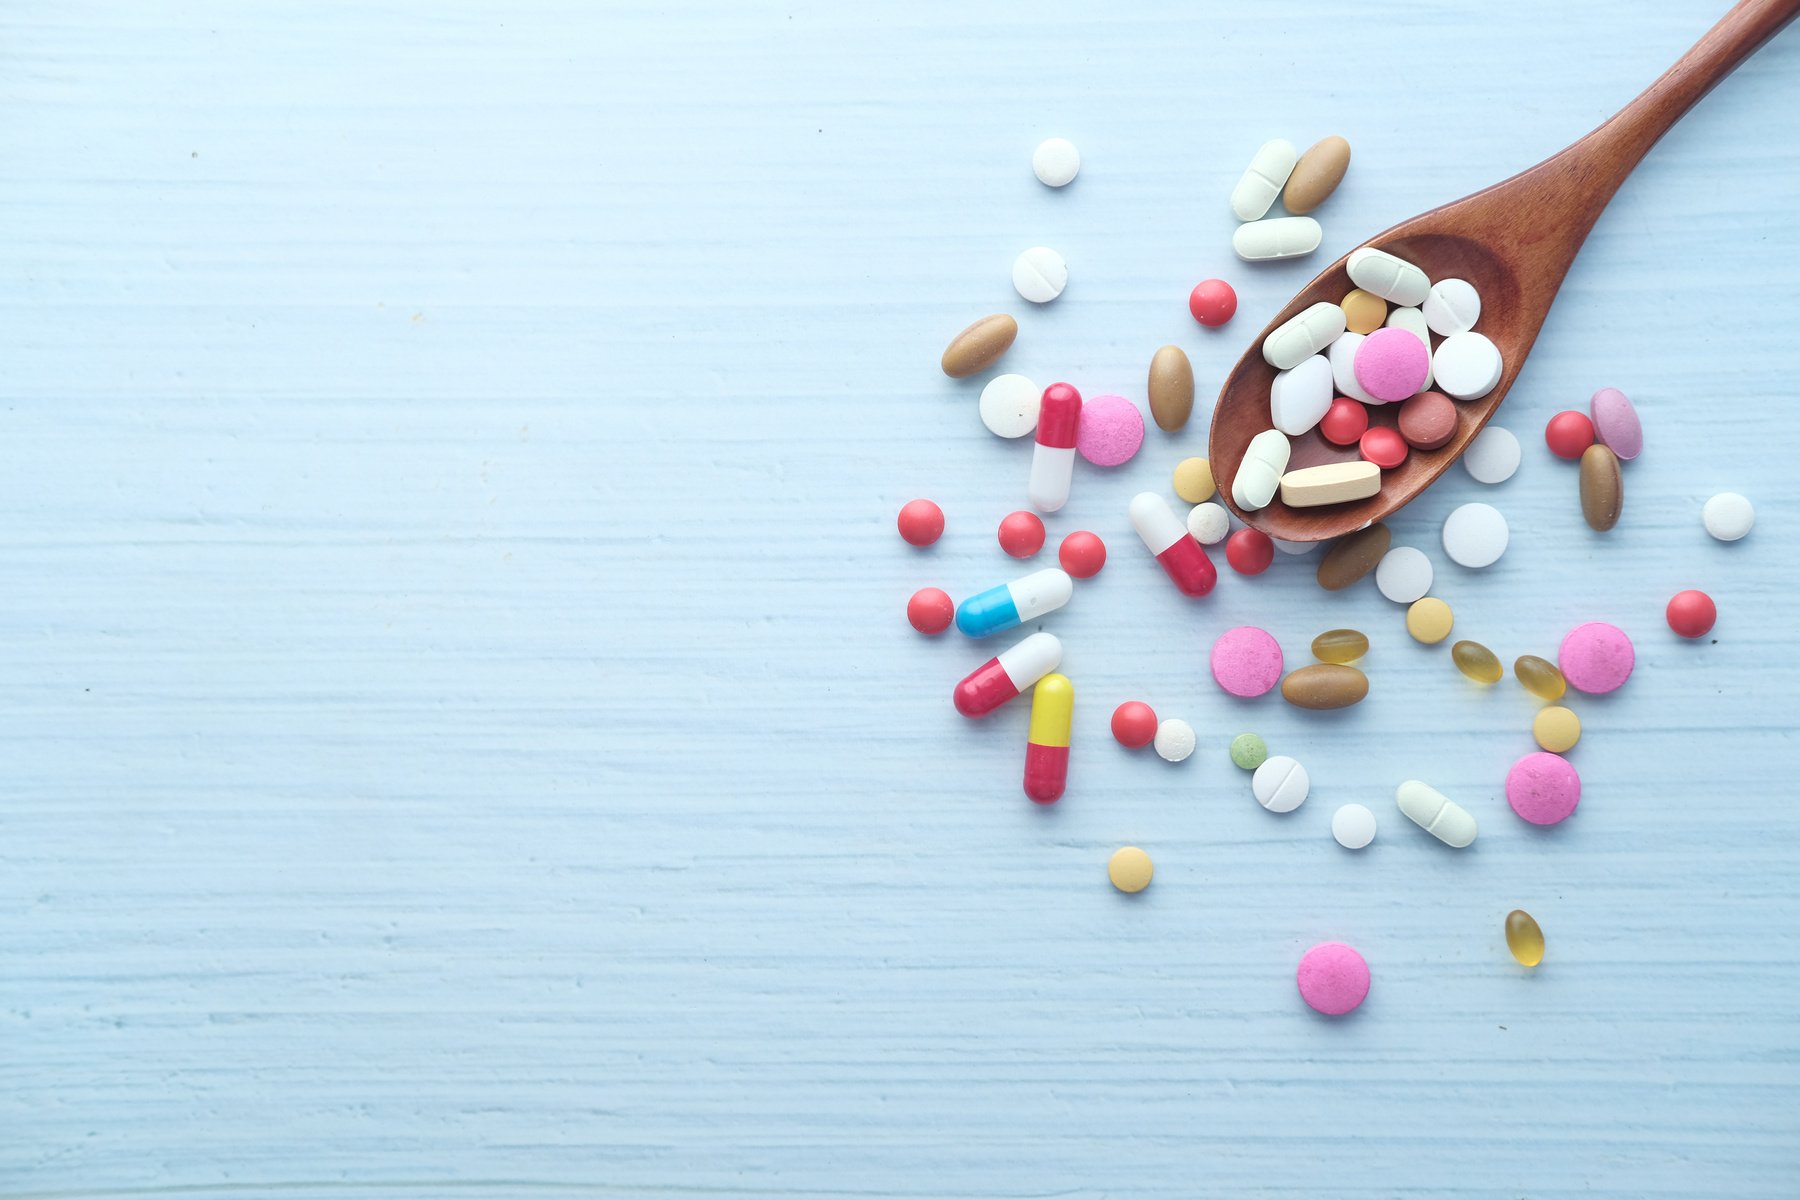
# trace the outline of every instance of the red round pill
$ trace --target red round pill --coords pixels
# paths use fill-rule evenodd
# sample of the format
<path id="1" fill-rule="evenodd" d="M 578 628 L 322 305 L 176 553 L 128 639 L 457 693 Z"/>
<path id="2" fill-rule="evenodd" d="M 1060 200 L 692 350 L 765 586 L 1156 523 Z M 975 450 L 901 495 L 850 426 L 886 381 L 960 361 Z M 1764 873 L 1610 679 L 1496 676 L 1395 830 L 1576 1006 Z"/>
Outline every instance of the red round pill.
<path id="1" fill-rule="evenodd" d="M 1320 422 L 1319 429 L 1324 438 L 1335 445 L 1346 446 L 1356 444 L 1368 427 L 1369 419 L 1367 410 L 1362 403 L 1350 398 L 1340 396 L 1333 400 L 1326 414 Z"/>
<path id="2" fill-rule="evenodd" d="M 910 623 L 918 632 L 933 635 L 943 632 L 950 624 L 954 615 L 954 604 L 950 596 L 939 588 L 926 587 L 916 591 L 908 601 L 907 616 Z"/>
<path id="3" fill-rule="evenodd" d="M 1030 558 L 1042 548 L 1046 537 L 1045 525 L 1036 514 L 1022 510 L 1010 513 L 1002 519 L 998 529 L 999 544 L 1006 554 L 1015 558 Z"/>
<path id="4" fill-rule="evenodd" d="M 1063 569 L 1071 576 L 1082 579 L 1090 578 L 1100 572 L 1106 562 L 1106 548 L 1102 539 L 1090 531 L 1076 531 L 1067 535 L 1059 545 L 1058 558 Z"/>
<path id="5" fill-rule="evenodd" d="M 1700 638 L 1710 632 L 1714 626 L 1717 614 L 1715 602 L 1705 593 L 1697 590 L 1685 590 L 1676 594 L 1669 602 L 1666 609 L 1666 619 L 1671 629 L 1684 638 Z"/>
<path id="6" fill-rule="evenodd" d="M 1218 279 L 1208 279 L 1195 286 L 1189 297 L 1189 310 L 1195 320 L 1206 327 L 1218 327 L 1229 321 L 1235 313 L 1237 306 L 1237 299 L 1234 289 L 1225 281 Z"/>
<path id="7" fill-rule="evenodd" d="M 1408 456 L 1408 446 L 1398 431 L 1392 427 L 1370 427 L 1360 438 L 1359 447 L 1362 458 L 1375 464 L 1384 469 L 1392 469 L 1402 464 Z"/>
<path id="8" fill-rule="evenodd" d="M 1254 528 L 1243 528 L 1232 534 L 1226 543 L 1226 555 L 1229 565 L 1241 575 L 1258 575 L 1267 569 L 1273 560 L 1275 548 L 1269 536 Z"/>
<path id="9" fill-rule="evenodd" d="M 1111 729 L 1114 737 L 1121 744 L 1132 749 L 1140 749 L 1150 744 L 1154 739 L 1158 725 L 1156 714 L 1148 704 L 1138 701 L 1126 701 L 1116 708 L 1111 719 Z"/>
<path id="10" fill-rule="evenodd" d="M 933 544 L 941 535 L 945 527 L 944 513 L 937 504 L 927 499 L 915 499 L 903 506 L 898 515 L 898 528 L 903 539 L 913 546 L 927 546 Z"/>
<path id="11" fill-rule="evenodd" d="M 1581 458 L 1586 449 L 1594 444 L 1595 436 L 1592 422 L 1586 414 L 1571 409 L 1555 414 L 1548 422 L 1545 431 L 1545 440 L 1552 453 L 1565 460 L 1576 460 Z"/>

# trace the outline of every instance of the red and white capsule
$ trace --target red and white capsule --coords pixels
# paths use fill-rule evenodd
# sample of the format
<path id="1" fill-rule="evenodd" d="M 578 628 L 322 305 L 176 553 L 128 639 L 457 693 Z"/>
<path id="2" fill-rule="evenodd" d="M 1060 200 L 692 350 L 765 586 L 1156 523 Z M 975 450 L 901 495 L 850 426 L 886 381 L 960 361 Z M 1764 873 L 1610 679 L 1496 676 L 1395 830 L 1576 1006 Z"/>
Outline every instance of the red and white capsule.
<path id="1" fill-rule="evenodd" d="M 1190 535 L 1185 524 L 1177 518 L 1165 500 L 1154 492 L 1143 492 L 1134 497 L 1130 505 L 1130 519 L 1139 536 L 1170 578 L 1183 593 L 1192 596 L 1204 596 L 1212 590 L 1218 574 L 1201 544 Z"/>
<path id="2" fill-rule="evenodd" d="M 1023 692 L 1061 664 L 1062 646 L 1058 638 L 1049 633 L 1039 632 L 1027 637 L 977 668 L 957 684 L 953 692 L 953 701 L 958 712 L 969 718 L 982 717 Z"/>
<path id="3" fill-rule="evenodd" d="M 1082 400 L 1079 392 L 1071 384 L 1059 382 L 1049 386 L 1042 394 L 1028 490 L 1029 500 L 1042 512 L 1056 512 L 1067 502 L 1070 491 Z"/>

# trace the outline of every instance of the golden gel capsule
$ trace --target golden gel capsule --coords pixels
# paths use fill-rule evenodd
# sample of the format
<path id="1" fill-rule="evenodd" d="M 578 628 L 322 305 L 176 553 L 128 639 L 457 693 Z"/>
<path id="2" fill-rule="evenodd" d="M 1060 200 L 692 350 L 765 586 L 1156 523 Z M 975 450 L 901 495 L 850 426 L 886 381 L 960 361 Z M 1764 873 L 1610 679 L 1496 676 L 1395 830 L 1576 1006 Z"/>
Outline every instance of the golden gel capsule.
<path id="1" fill-rule="evenodd" d="M 1350 664 L 1363 657 L 1369 649 L 1369 639 L 1359 631 L 1347 629 L 1336 629 L 1318 635 L 1311 643 L 1312 653 L 1322 662 L 1333 664 Z"/>
<path id="2" fill-rule="evenodd" d="M 1532 916 L 1522 910 L 1513 910 L 1506 915 L 1504 928 L 1507 945 L 1514 958 L 1523 966 L 1535 967 L 1541 963 L 1544 957 L 1545 943 L 1541 928 Z"/>
<path id="3" fill-rule="evenodd" d="M 1468 678 L 1481 684 L 1492 684 L 1499 681 L 1504 675 L 1503 665 L 1496 655 L 1486 647 L 1473 641 L 1462 640 L 1452 646 L 1452 657 L 1456 667 Z"/>
<path id="4" fill-rule="evenodd" d="M 1515 675 L 1523 686 L 1534 695 L 1546 701 L 1553 702 L 1562 698 L 1566 690 L 1566 681 L 1557 666 L 1539 656 L 1525 655 L 1516 659 L 1514 666 Z"/>

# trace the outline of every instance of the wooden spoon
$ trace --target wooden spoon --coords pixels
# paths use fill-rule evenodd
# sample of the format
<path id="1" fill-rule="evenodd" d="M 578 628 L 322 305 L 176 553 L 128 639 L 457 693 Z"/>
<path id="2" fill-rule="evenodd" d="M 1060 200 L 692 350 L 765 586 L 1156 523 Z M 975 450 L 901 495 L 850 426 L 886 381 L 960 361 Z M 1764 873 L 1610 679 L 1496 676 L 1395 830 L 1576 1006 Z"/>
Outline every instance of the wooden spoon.
<path id="1" fill-rule="evenodd" d="M 1227 378 L 1213 412 L 1209 455 L 1221 501 L 1248 524 L 1282 540 L 1309 542 L 1338 537 L 1386 517 L 1423 491 L 1456 460 L 1497 409 L 1517 377 L 1575 255 L 1619 185 L 1656 141 L 1716 84 L 1800 13 L 1800 0 L 1742 0 L 1661 77 L 1624 109 L 1584 138 L 1529 170 L 1463 199 L 1411 218 L 1364 242 L 1415 263 L 1432 279 L 1459 277 L 1475 285 L 1483 302 L 1476 330 L 1491 339 L 1503 355 L 1504 372 L 1494 390 L 1479 400 L 1458 403 L 1459 423 L 1450 443 L 1434 451 L 1413 450 L 1400 467 L 1384 472 L 1380 493 L 1366 500 L 1314 508 L 1289 508 L 1278 498 L 1262 510 L 1242 512 L 1231 498 L 1231 484 L 1251 438 L 1272 427 L 1268 394 L 1276 372 L 1261 355 L 1262 341 L 1274 328 L 1313 303 L 1340 300 L 1352 287 L 1341 258 L 1303 288 L 1256 338 Z M 1291 468 L 1359 458 L 1356 449 L 1332 446 L 1315 430 L 1292 440 Z M 1396 424 L 1398 404 L 1371 407 L 1371 426 Z"/>

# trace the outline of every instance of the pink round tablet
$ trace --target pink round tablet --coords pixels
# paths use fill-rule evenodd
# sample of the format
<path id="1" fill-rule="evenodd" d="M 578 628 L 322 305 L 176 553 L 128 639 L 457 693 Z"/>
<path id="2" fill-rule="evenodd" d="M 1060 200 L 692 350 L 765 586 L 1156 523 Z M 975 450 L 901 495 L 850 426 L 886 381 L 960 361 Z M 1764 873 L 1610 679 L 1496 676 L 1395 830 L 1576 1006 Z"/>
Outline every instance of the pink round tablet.
<path id="1" fill-rule="evenodd" d="M 1351 1012 L 1363 1002 L 1370 988 L 1371 976 L 1366 960 L 1353 948 L 1337 941 L 1315 945 L 1302 956 L 1297 971 L 1298 990 L 1306 1003 L 1320 1013 L 1335 1016 Z"/>
<path id="2" fill-rule="evenodd" d="M 1640 456 L 1643 448 L 1643 434 L 1640 420 L 1634 407 L 1624 393 L 1615 388 L 1602 388 L 1593 395 L 1590 402 L 1591 419 L 1597 440 L 1611 449 L 1620 460 L 1628 461 Z"/>
<path id="3" fill-rule="evenodd" d="M 1385 403 L 1406 400 L 1421 390 L 1429 371 L 1430 357 L 1423 341 L 1407 329 L 1386 327 L 1367 335 L 1355 352 L 1352 364 L 1357 383 L 1371 395 Z"/>
<path id="4" fill-rule="evenodd" d="M 1215 641 L 1210 658 L 1211 670 L 1220 687 L 1230 695 L 1246 698 L 1264 695 L 1279 683 L 1283 667 L 1283 656 L 1279 644 L 1273 636 L 1258 627 L 1243 626 L 1227 630 Z"/>
<path id="5" fill-rule="evenodd" d="M 1077 434 L 1077 448 L 1082 457 L 1095 466 L 1106 467 L 1118 466 L 1130 460 L 1142 445 L 1145 429 L 1142 414 L 1130 400 L 1116 395 L 1100 395 L 1087 399 L 1081 409 Z"/>
<path id="6" fill-rule="evenodd" d="M 1613 692 L 1629 678 L 1635 663 L 1634 648 L 1628 636 L 1620 628 L 1604 622 L 1591 622 L 1579 626 L 1566 635 L 1560 646 L 1558 664 L 1569 684 L 1582 692 L 1600 694 Z"/>
<path id="7" fill-rule="evenodd" d="M 1528 754 L 1517 761 L 1508 773 L 1505 788 L 1508 802 L 1517 815 L 1534 825 L 1555 825 L 1574 813 L 1579 801 L 1581 788 L 1579 776 L 1572 765 L 1559 755 L 1541 751 Z"/>

